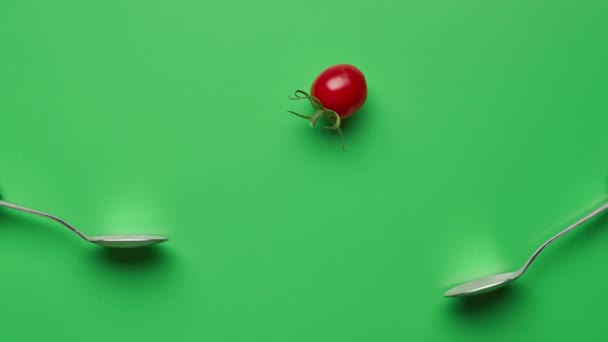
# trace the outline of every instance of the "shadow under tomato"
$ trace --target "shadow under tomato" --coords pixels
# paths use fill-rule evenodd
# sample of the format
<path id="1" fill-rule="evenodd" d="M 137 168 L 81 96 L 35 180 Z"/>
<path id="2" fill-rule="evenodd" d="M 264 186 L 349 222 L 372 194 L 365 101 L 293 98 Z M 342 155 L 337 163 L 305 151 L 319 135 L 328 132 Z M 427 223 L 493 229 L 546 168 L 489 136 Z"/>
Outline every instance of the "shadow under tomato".
<path id="1" fill-rule="evenodd" d="M 365 104 L 361 108 L 360 110 L 350 117 L 342 121 L 342 125 L 341 126 L 345 136 L 351 135 L 354 136 L 359 136 L 364 128 L 361 127 L 369 127 L 375 113 L 375 108 L 374 101 L 372 98 L 372 94 L 368 93 L 368 96 Z"/>
<path id="2" fill-rule="evenodd" d="M 308 146 L 317 153 L 324 151 L 328 152 L 334 150 L 341 152 L 341 139 L 337 131 L 324 129 L 319 125 L 311 129 L 309 122 L 302 120 L 294 125 L 290 132 L 291 139 L 295 144 Z M 348 142 L 345 143 L 348 150 Z"/>
<path id="3" fill-rule="evenodd" d="M 373 107 L 370 103 L 366 103 L 358 112 L 341 122 L 341 127 L 344 138 L 344 142 L 346 150 L 349 151 L 349 146 L 352 145 L 352 141 L 359 140 L 363 136 L 365 131 L 369 126 L 371 120 L 368 116 L 373 114 Z M 341 139 L 337 131 L 324 129 L 319 125 L 314 128 L 311 134 L 315 135 L 315 139 L 321 139 L 321 142 L 324 146 L 329 144 L 337 146 L 339 150 L 341 146 Z"/>
<path id="4" fill-rule="evenodd" d="M 369 104 L 365 104 L 360 110 L 350 117 L 342 121 L 341 124 L 343 131 L 348 131 L 355 132 L 359 129 L 361 125 L 361 121 L 365 121 L 366 117 L 369 113 Z"/>

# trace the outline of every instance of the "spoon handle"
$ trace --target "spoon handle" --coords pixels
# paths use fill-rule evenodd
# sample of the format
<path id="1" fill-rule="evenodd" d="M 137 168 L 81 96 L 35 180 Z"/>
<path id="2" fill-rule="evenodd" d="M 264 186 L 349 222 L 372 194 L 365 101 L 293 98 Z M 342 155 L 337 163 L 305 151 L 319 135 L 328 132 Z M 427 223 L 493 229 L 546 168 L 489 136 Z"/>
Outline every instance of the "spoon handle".
<path id="1" fill-rule="evenodd" d="M 557 239 L 569 232 L 573 230 L 594 217 L 608 209 L 608 201 L 599 207 L 595 209 L 579 220 L 567 228 L 557 234 L 551 238 L 538 248 L 534 253 L 528 260 L 524 266 L 519 270 L 520 274 L 523 274 L 538 255 L 544 248 Z"/>
<path id="2" fill-rule="evenodd" d="M 38 211 L 20 206 L 0 200 L 0 207 L 4 207 L 24 212 L 32 214 L 50 219 L 55 221 L 63 225 L 78 235 L 85 240 L 89 240 L 87 236 L 83 233 L 65 221 L 55 216 Z"/>

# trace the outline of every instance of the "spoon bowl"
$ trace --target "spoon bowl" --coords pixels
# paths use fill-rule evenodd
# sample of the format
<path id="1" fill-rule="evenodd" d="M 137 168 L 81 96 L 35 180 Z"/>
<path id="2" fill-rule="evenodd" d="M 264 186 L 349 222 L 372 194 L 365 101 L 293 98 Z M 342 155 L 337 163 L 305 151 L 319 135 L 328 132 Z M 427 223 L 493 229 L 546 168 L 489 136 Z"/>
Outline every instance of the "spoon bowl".
<path id="1" fill-rule="evenodd" d="M 105 236 L 96 236 L 88 237 L 88 241 L 95 244 L 106 247 L 115 248 L 136 248 L 150 246 L 167 241 L 169 239 L 163 236 L 145 235 L 107 235 Z"/>
<path id="2" fill-rule="evenodd" d="M 488 276 L 472 280 L 455 287 L 447 291 L 444 295 L 446 297 L 458 297 L 471 296 L 486 293 L 503 287 L 509 284 L 522 275 L 518 272 L 508 272 L 510 273 L 505 273 Z"/>

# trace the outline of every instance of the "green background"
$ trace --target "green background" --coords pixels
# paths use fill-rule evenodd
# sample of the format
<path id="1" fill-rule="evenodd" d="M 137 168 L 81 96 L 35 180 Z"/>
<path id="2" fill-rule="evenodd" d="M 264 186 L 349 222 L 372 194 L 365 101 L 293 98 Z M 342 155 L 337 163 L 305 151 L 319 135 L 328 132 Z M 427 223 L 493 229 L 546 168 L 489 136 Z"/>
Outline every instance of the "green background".
<path id="1" fill-rule="evenodd" d="M 511 289 L 466 302 L 441 297 L 450 286 L 478 276 L 516 269 L 541 242 L 604 200 L 608 188 L 608 100 L 608 5 L 607 1 L 426 1 L 217 1 L 174 0 L 48 1 L 0 1 L 0 182 L 5 200 L 53 213 L 91 234 L 132 233 L 167 234 L 172 240 L 156 249 L 137 253 L 113 253 L 85 243 L 54 222 L 6 210 L 0 210 L 0 334 L 5 341 L 79 340 L 216 341 L 380 341 L 431 340 L 469 341 L 591 338 L 604 331 L 608 249 L 608 221 L 600 219 L 551 246 Z M 368 78 L 369 94 L 365 107 L 343 127 L 349 152 L 343 153 L 336 133 L 311 129 L 306 122 L 284 112 L 289 109 L 310 113 L 310 104 L 286 99 L 296 89 L 308 89 L 320 70 L 337 63 L 355 63 Z"/>

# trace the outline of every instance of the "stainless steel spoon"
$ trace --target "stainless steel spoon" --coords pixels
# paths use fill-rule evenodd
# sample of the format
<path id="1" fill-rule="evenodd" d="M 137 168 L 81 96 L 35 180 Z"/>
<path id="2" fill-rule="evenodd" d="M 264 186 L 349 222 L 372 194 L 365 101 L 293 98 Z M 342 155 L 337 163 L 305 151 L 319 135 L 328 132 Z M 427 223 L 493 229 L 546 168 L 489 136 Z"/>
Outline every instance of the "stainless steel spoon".
<path id="1" fill-rule="evenodd" d="M 520 278 L 543 249 L 548 245 L 565 234 L 576 228 L 585 222 L 608 209 L 608 201 L 576 222 L 572 225 L 551 238 L 538 248 L 521 268 L 513 272 L 498 274 L 479 278 L 462 284 L 451 289 L 443 295 L 447 297 L 453 297 L 472 296 L 492 291 L 505 286 Z"/>
<path id="2" fill-rule="evenodd" d="M 23 207 L 0 200 L 0 207 L 4 207 L 21 211 L 50 219 L 60 223 L 87 241 L 101 246 L 115 248 L 133 248 L 149 246 L 168 241 L 168 238 L 162 236 L 144 235 L 118 235 L 96 236 L 88 236 L 63 220 L 55 216 Z"/>

